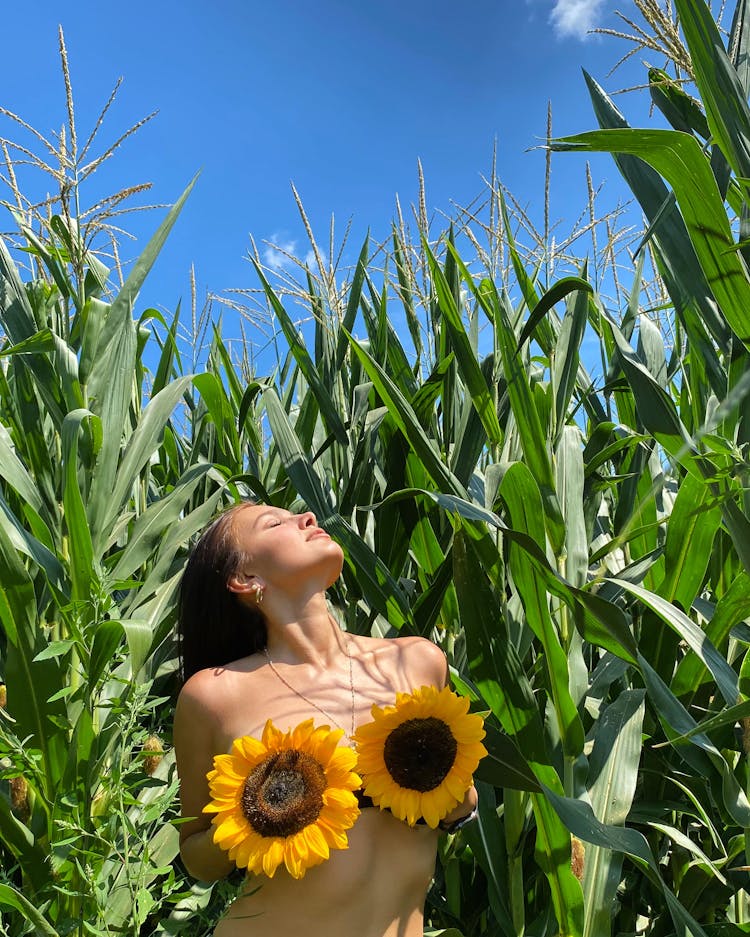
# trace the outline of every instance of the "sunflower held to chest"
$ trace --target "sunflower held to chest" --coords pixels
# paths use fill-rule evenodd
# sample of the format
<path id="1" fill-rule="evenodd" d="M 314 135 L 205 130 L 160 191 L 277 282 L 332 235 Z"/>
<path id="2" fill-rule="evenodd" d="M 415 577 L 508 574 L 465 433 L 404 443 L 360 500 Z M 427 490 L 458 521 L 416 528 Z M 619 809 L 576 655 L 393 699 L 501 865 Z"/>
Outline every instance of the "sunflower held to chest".
<path id="1" fill-rule="evenodd" d="M 381 810 L 387 808 L 399 819 L 414 825 L 421 816 L 432 829 L 461 802 L 472 783 L 472 776 L 479 762 L 487 753 L 481 741 L 485 734 L 482 717 L 468 712 L 469 700 L 456 694 L 448 687 L 423 686 L 409 693 L 397 693 L 395 705 L 381 707 L 372 705 L 372 721 L 359 727 L 354 736 L 358 754 L 357 769 L 363 777 L 363 790 Z"/>
<path id="2" fill-rule="evenodd" d="M 348 843 L 346 831 L 352 827 L 359 813 L 354 791 L 361 786 L 361 779 L 354 771 L 357 756 L 352 749 L 337 746 L 344 730 L 330 730 L 329 726 L 317 727 L 310 718 L 284 734 L 267 720 L 260 740 L 246 735 L 233 741 L 230 753 L 214 756 L 214 769 L 207 774 L 212 801 L 203 810 L 213 814 L 214 842 L 225 850 L 238 867 L 271 877 L 282 864 L 295 879 L 303 877 L 307 869 L 328 859 L 332 849 L 347 849 Z"/>

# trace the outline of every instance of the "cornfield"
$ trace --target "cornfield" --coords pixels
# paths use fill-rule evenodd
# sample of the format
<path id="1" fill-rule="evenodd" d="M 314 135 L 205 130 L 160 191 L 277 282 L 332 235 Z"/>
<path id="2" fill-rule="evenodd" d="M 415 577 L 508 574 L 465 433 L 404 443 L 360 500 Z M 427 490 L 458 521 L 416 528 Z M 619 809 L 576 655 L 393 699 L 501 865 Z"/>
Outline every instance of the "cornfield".
<path id="1" fill-rule="evenodd" d="M 555 152 L 610 152 L 645 218 L 644 235 L 625 265 L 604 252 L 551 267 L 544 237 L 524 247 L 525 221 L 493 173 L 482 212 L 459 212 L 451 227 L 436 234 L 419 208 L 410 224 L 399 211 L 387 242 L 366 240 L 352 269 L 344 272 L 311 241 L 315 265 L 299 265 L 303 281 L 274 280 L 256 257 L 252 298 L 278 335 L 276 363 L 263 375 L 212 325 L 205 355 L 185 346 L 180 317 L 138 308 L 138 294 L 193 185 L 174 204 L 126 276 L 115 238 L 119 207 L 140 185 L 84 211 L 87 147 L 78 151 L 71 93 L 68 128 L 54 169 L 59 194 L 35 205 L 17 189 L 12 141 L 1 142 L 16 236 L 0 244 L 0 934 L 207 935 L 242 877 L 209 886 L 189 880 L 178 859 L 177 782 L 169 735 L 178 674 L 174 630 L 176 589 L 191 541 L 222 506 L 250 496 L 292 510 L 308 506 L 345 551 L 345 572 L 330 596 L 350 632 L 427 635 L 447 652 L 454 684 L 487 718 L 489 756 L 478 768 L 479 821 L 441 840 L 424 933 L 437 937 L 736 935 L 750 932 L 750 216 L 750 9 L 740 0 L 725 37 L 704 0 L 676 0 L 659 9 L 676 36 L 663 67 L 648 70 L 648 92 L 666 127 L 635 130 L 592 76 L 586 80 L 598 130 L 549 142 Z M 613 300 L 601 295 L 607 264 L 617 280 Z M 290 303 L 303 304 L 311 328 L 301 331 Z"/>

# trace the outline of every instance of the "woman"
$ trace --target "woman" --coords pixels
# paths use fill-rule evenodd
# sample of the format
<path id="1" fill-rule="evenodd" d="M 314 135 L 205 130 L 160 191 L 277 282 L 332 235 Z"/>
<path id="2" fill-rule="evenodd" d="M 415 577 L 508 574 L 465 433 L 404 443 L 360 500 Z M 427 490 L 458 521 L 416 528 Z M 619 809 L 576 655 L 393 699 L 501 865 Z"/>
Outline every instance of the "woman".
<path id="1" fill-rule="evenodd" d="M 344 553 L 308 512 L 297 515 L 276 507 L 245 503 L 227 511 L 207 529 L 194 550 L 182 581 L 180 619 L 185 682 L 176 707 L 174 734 L 183 816 L 189 818 L 180 828 L 181 855 L 189 873 L 207 882 L 226 876 L 235 865 L 214 842 L 210 815 L 202 811 L 211 799 L 207 778 L 216 754 L 229 752 L 235 739 L 247 735 L 260 738 L 269 718 L 283 733 L 308 719 L 344 730 L 340 744 L 349 744 L 357 726 L 371 720 L 371 707 L 392 705 L 397 692 L 407 692 L 424 685 L 444 686 L 448 675 L 444 655 L 433 643 L 420 638 L 376 639 L 342 633 L 328 612 L 325 593 L 341 574 Z M 293 878 L 282 865 L 273 876 L 252 876 L 244 895 L 235 900 L 215 931 L 215 937 L 376 937 L 422 937 L 424 900 L 434 870 L 438 832 L 424 825 L 409 826 L 386 811 L 364 806 L 348 833 L 348 849 L 332 850 L 329 859 L 308 869 L 302 878 Z M 459 806 L 443 820 L 446 825 L 473 812 L 477 795 L 472 786 Z"/>

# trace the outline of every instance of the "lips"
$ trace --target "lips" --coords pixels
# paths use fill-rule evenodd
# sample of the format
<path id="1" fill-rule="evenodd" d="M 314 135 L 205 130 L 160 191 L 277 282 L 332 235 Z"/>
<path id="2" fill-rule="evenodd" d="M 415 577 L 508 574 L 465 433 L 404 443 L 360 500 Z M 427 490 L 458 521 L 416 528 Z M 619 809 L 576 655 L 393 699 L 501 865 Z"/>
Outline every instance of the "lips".
<path id="1" fill-rule="evenodd" d="M 326 531 L 321 528 L 319 528 L 308 537 L 308 540 L 320 537 L 324 537 L 330 540 L 330 535 Z"/>

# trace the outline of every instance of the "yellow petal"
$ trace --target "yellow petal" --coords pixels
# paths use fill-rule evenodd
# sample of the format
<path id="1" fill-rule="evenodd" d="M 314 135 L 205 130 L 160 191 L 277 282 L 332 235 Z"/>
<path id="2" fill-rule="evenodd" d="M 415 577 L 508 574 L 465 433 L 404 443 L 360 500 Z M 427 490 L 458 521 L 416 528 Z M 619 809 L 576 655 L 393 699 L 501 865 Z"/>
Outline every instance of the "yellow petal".
<path id="1" fill-rule="evenodd" d="M 355 795 L 350 791 L 337 788 L 327 788 L 322 795 L 323 803 L 327 806 L 339 809 L 350 809 L 358 804 Z"/>
<path id="2" fill-rule="evenodd" d="M 299 835 L 304 836 L 306 845 L 309 851 L 323 860 L 328 859 L 330 854 L 328 843 L 320 830 L 316 824 L 312 823 L 305 828 Z"/>
<path id="3" fill-rule="evenodd" d="M 262 742 L 269 751 L 279 749 L 281 745 L 284 736 L 282 732 L 275 727 L 270 719 L 265 724 L 262 734 Z"/>
<path id="4" fill-rule="evenodd" d="M 282 838 L 272 837 L 268 841 L 261 859 L 261 866 L 263 871 L 268 877 L 272 877 L 279 866 L 284 860 L 284 842 Z"/>
<path id="5" fill-rule="evenodd" d="M 250 736 L 244 736 L 234 742 L 238 749 L 238 753 L 249 763 L 249 767 L 254 767 L 256 763 L 264 758 L 268 753 L 266 746 L 259 740 Z"/>
<path id="6" fill-rule="evenodd" d="M 442 782 L 442 786 L 446 788 L 450 795 L 460 802 L 463 798 L 470 784 L 464 784 L 462 780 L 455 772 L 451 771 Z"/>
<path id="7" fill-rule="evenodd" d="M 288 747 L 302 749 L 309 751 L 308 743 L 314 731 L 314 720 L 311 718 L 299 724 L 288 736 L 290 744 Z"/>

